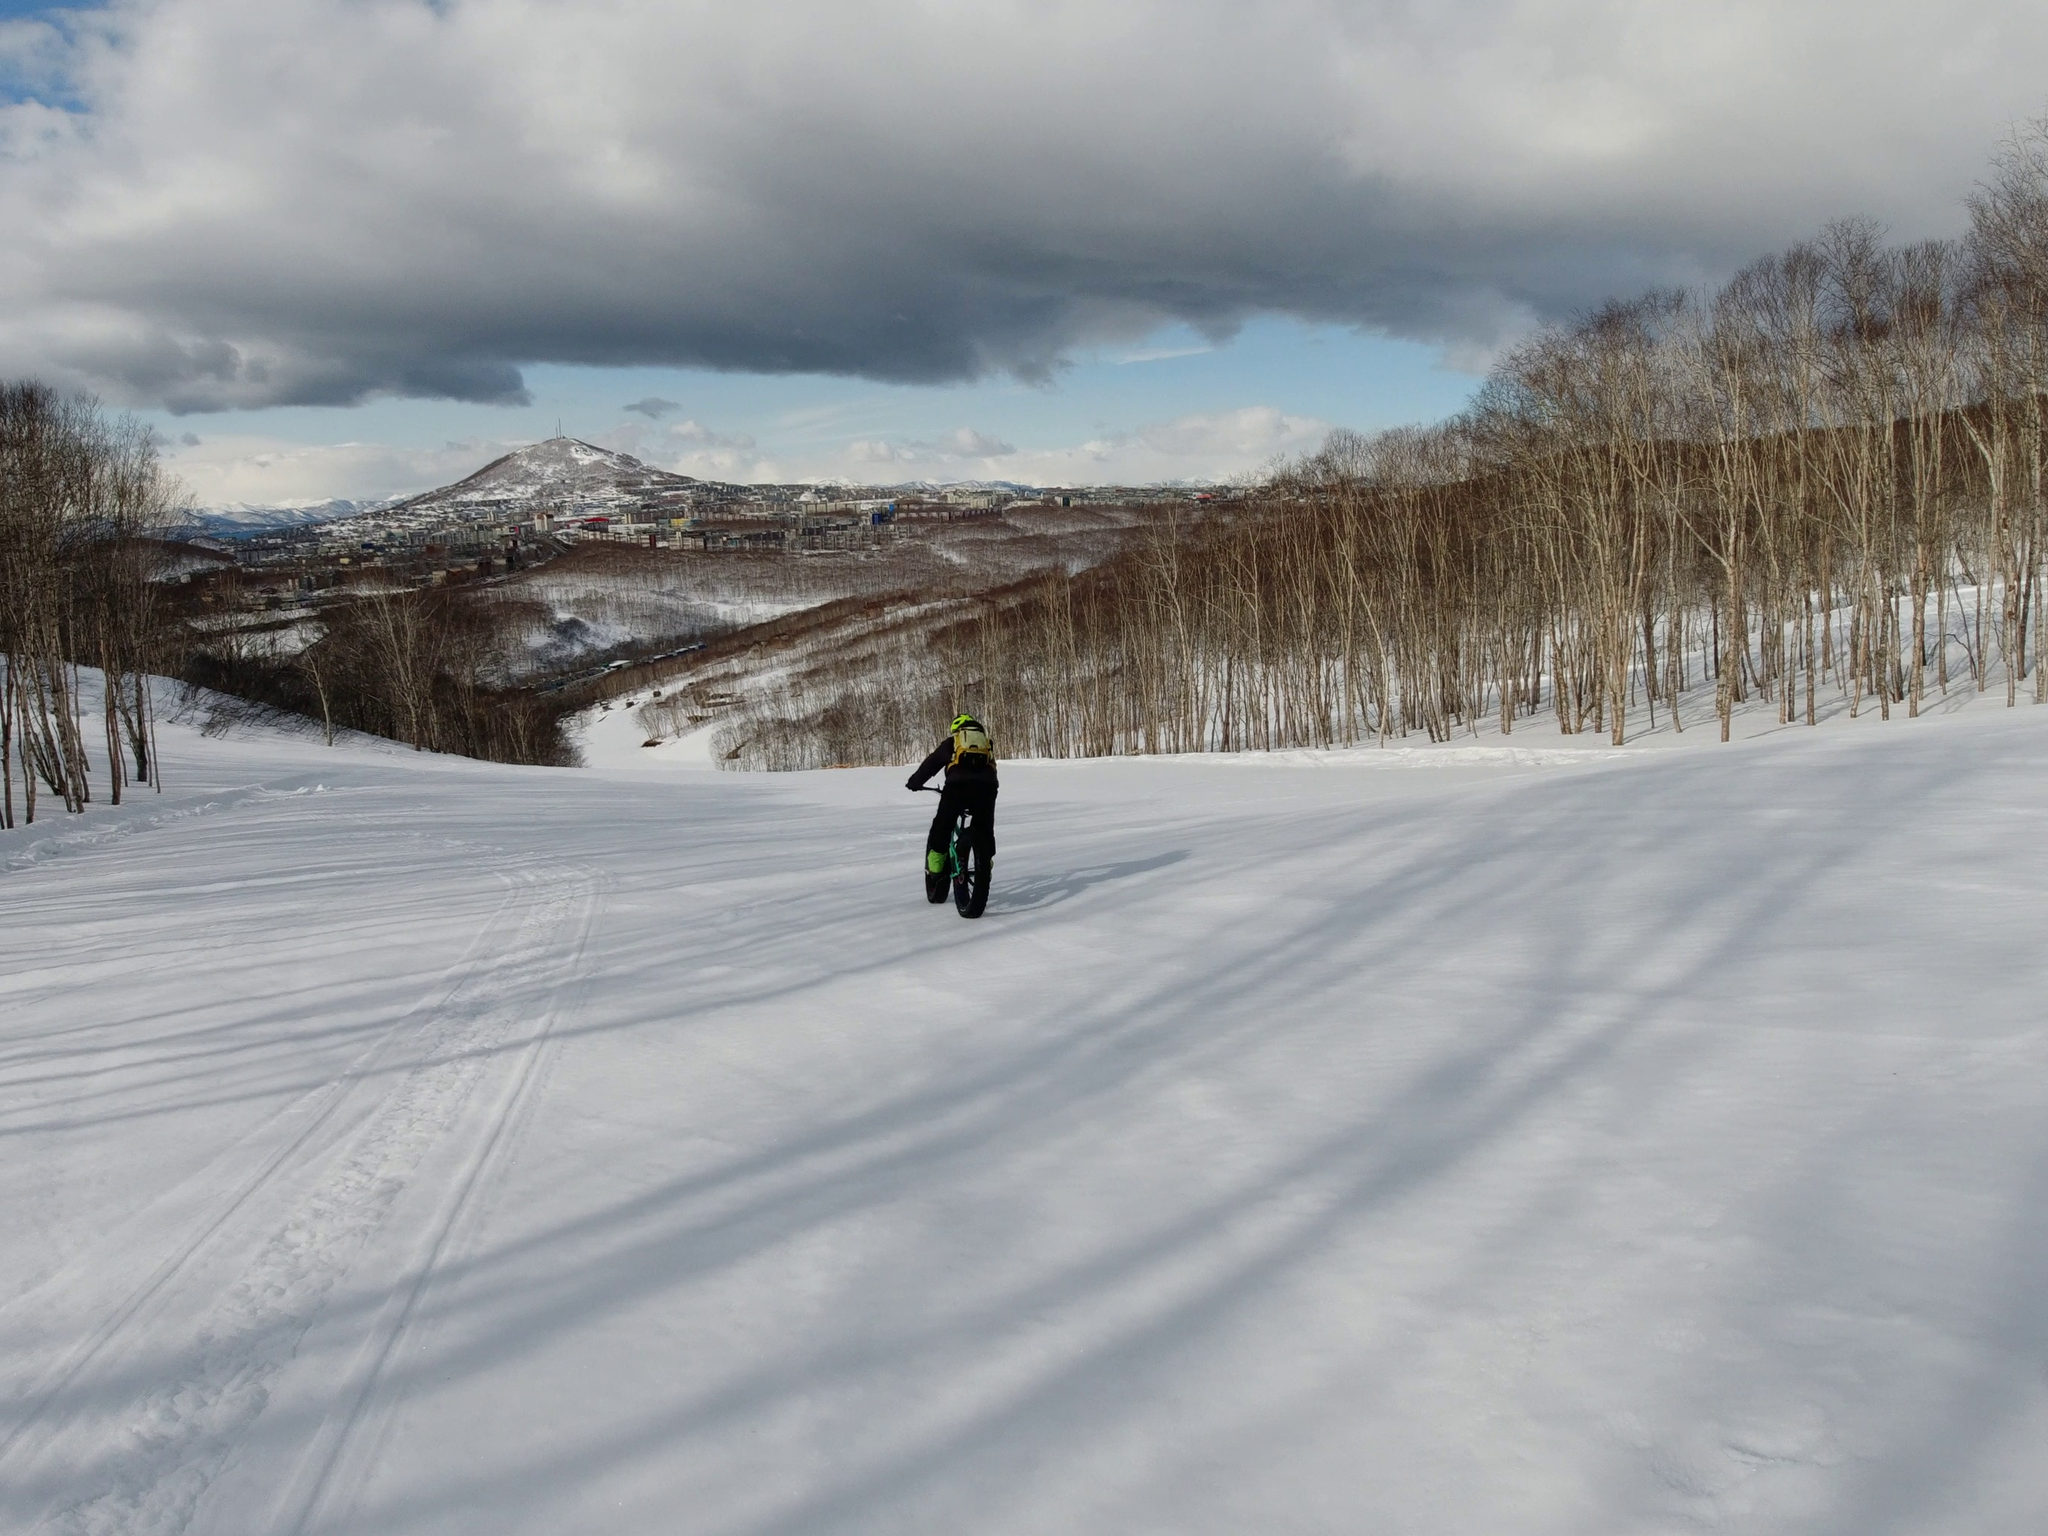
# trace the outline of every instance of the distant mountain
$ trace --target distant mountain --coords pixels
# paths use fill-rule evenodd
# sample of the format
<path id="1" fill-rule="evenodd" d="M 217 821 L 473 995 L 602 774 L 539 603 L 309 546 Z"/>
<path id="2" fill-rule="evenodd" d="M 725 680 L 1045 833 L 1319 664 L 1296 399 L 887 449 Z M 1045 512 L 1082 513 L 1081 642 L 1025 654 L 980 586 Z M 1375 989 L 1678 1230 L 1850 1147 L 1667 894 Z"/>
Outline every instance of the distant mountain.
<path id="1" fill-rule="evenodd" d="M 650 466 L 633 456 L 566 437 L 556 437 L 500 457 L 459 482 L 395 504 L 388 511 L 396 517 L 428 512 L 456 521 L 473 521 L 511 511 L 555 510 L 596 514 L 640 506 L 655 500 L 713 499 L 711 484 Z"/>
<path id="2" fill-rule="evenodd" d="M 656 468 L 632 456 L 568 437 L 556 437 L 504 455 L 454 484 L 348 515 L 348 528 L 334 530 L 350 538 L 432 531 L 460 524 L 524 520 L 542 512 L 571 516 L 619 515 L 635 511 L 681 516 L 736 500 L 757 499 L 774 489 L 703 481 Z"/>
<path id="3" fill-rule="evenodd" d="M 327 524 L 348 524 L 331 532 L 344 540 L 373 540 L 386 535 L 418 535 L 463 524 L 523 521 L 543 512 L 572 517 L 650 513 L 658 517 L 700 515 L 738 504 L 799 507 L 822 500 L 869 499 L 963 491 L 1035 496 L 1039 488 L 1004 480 L 937 483 L 924 480 L 891 486 L 837 486 L 829 484 L 743 484 L 702 480 L 651 466 L 631 455 L 560 435 L 499 457 L 458 482 L 407 498 L 375 502 L 336 500 L 301 506 L 212 508 L 193 519 L 188 532 L 240 539 Z"/>
<path id="4" fill-rule="evenodd" d="M 947 491 L 998 492 L 1021 496 L 1036 495 L 1041 488 L 1005 480 L 979 480 L 939 482 L 928 480 L 919 480 L 868 488 L 869 494 L 941 494 Z"/>
<path id="5" fill-rule="evenodd" d="M 375 511 L 389 504 L 388 500 L 368 501 L 335 498 L 315 503 L 263 506 L 241 503 L 195 510 L 170 531 L 174 533 L 237 540 L 324 523 Z"/>

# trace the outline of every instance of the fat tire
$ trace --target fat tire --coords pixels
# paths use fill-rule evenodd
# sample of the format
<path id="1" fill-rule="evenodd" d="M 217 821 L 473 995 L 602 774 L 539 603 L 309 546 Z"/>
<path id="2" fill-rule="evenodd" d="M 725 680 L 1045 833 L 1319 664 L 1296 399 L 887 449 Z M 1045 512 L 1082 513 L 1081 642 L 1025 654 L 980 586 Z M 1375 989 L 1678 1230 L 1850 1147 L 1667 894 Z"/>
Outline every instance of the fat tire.
<path id="1" fill-rule="evenodd" d="M 964 820 L 956 826 L 953 840 L 954 862 L 952 893 L 956 908 L 963 917 L 972 916 L 973 886 L 979 862 L 972 840 L 969 825 Z"/>
<path id="2" fill-rule="evenodd" d="M 949 892 L 950 879 L 945 871 L 934 873 L 928 872 L 924 875 L 926 900 L 931 904 L 940 904 L 946 900 Z"/>
<path id="3" fill-rule="evenodd" d="M 972 902 L 972 886 L 974 859 L 971 851 L 963 851 L 960 871 L 952 879 L 952 893 L 954 904 L 963 917 L 969 915 Z"/>

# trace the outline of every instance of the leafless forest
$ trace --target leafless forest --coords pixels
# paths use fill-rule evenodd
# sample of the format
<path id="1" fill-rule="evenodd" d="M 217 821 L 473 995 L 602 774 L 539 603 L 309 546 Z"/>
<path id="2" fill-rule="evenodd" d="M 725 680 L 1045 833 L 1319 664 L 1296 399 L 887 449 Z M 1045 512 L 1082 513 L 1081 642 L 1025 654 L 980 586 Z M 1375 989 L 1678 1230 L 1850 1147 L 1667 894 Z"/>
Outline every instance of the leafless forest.
<path id="1" fill-rule="evenodd" d="M 543 668 L 550 658 L 550 639 L 568 623 L 583 641 L 626 635 L 647 647 L 703 638 L 849 599 L 915 601 L 980 592 L 1050 569 L 1081 570 L 1122 549 L 1142 515 L 1126 508 L 1058 508 L 1033 506 L 1014 509 L 1000 519 L 935 526 L 870 550 L 789 554 L 744 550 L 668 555 L 617 544 L 597 544 L 488 588 L 486 598 L 523 637 L 523 655 L 508 656 L 508 667 Z"/>
<path id="2" fill-rule="evenodd" d="M 1753 264 L 1715 293 L 1653 292 L 1539 334 L 1503 357 L 1467 413 L 1435 427 L 1335 436 L 1322 452 L 1226 507 L 1028 508 L 863 553 L 690 555 L 594 548 L 515 576 L 459 587 L 379 586 L 369 572 L 261 636 L 235 613 L 179 611 L 154 531 L 172 499 L 146 430 L 32 382 L 0 388 L 0 823 L 35 815 L 39 792 L 82 807 L 92 754 L 116 765 L 114 795 L 157 772 L 147 673 L 166 672 L 317 721 L 441 750 L 533 764 L 569 761 L 565 716 L 611 691 L 663 688 L 643 717 L 652 737 L 717 720 L 725 760 L 762 769 L 905 761 L 925 750 L 937 722 L 966 707 L 992 721 L 1006 753 L 1057 756 L 1318 746 L 1543 723 L 1623 741 L 1646 727 L 1729 731 L 1734 709 L 1760 699 L 1791 723 L 1831 710 L 1919 713 L 1932 694 L 1998 689 L 2008 703 L 2048 698 L 2048 605 L 2040 589 L 2048 508 L 2048 121 L 2016 134 L 1972 198 L 1963 239 L 1897 247 L 1854 220 Z M 547 649 L 570 626 L 564 655 L 635 663 L 578 691 L 539 691 L 568 664 Z M 695 637 L 706 649 L 682 662 L 637 665 L 666 639 Z M 76 668 L 100 668 L 109 684 L 87 721 Z"/>
<path id="3" fill-rule="evenodd" d="M 2048 465 L 2048 122 L 2015 135 L 1970 203 L 1965 239 L 1897 247 L 1854 220 L 1750 266 L 1715 293 L 1656 292 L 1541 333 L 1502 358 L 1468 413 L 1437 427 L 1335 437 L 1322 453 L 1265 486 L 1244 511 L 1158 515 L 1132 548 L 1078 575 L 1056 570 L 933 614 L 925 624 L 799 653 L 725 730 L 721 746 L 734 765 L 783 768 L 906 760 L 927 748 L 936 721 L 969 707 L 994 723 L 1007 753 L 1057 756 L 1311 746 L 1553 720 L 1563 733 L 1606 732 L 1618 744 L 1646 725 L 1727 731 L 1734 707 L 1760 697 L 1786 722 L 1815 721 L 1818 701 L 1917 715 L 1933 691 L 2002 689 L 2007 703 L 2048 697 L 2048 607 L 2040 594 Z"/>
<path id="4" fill-rule="evenodd" d="M 380 735 L 418 748 L 507 762 L 558 765 L 574 761 L 560 726 L 568 704 L 503 682 L 505 637 L 497 612 L 467 591 L 395 587 L 363 589 L 322 607 L 307 644 L 285 654 L 239 646 L 232 631 L 185 648 L 181 676 L 226 696 L 319 722 L 330 741 L 342 729 Z"/>
<path id="5" fill-rule="evenodd" d="M 637 660 L 694 641 L 752 654 L 795 629 L 811 633 L 850 612 L 864 615 L 985 590 L 1026 572 L 1074 568 L 1112 553 L 1129 535 L 1137 514 L 1043 509 L 985 526 L 964 525 L 869 553 L 666 552 L 605 543 L 586 545 L 546 565 L 489 581 L 420 588 L 368 569 L 324 595 L 317 609 L 273 614 L 240 606 L 218 579 L 210 590 L 229 601 L 206 613 L 180 613 L 179 675 L 224 697 L 318 722 L 327 733 L 353 728 L 431 750 L 548 766 L 573 761 L 574 748 L 563 727 L 569 715 L 647 672 Z M 608 663 L 631 670 L 592 676 Z"/>
<path id="6" fill-rule="evenodd" d="M 111 795 L 117 804 L 126 786 L 155 782 L 154 724 L 147 676 L 164 665 L 154 567 L 162 547 L 146 537 L 168 514 L 170 491 L 145 428 L 109 417 L 90 401 L 68 397 L 35 383 L 0 385 L 0 827 L 36 817 L 39 786 L 75 812 L 89 799 L 88 764 L 94 738 L 111 767 Z M 106 677 L 97 719 L 88 721 L 76 683 L 76 665 L 96 666 Z"/>

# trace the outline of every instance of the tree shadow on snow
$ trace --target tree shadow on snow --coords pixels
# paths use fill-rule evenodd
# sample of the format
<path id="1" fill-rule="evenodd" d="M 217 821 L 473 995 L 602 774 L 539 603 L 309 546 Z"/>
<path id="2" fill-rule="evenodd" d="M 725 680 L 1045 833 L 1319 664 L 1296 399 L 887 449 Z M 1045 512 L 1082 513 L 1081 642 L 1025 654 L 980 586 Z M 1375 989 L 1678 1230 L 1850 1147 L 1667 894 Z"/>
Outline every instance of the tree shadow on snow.
<path id="1" fill-rule="evenodd" d="M 1816 934 L 1863 932 L 1889 891 L 1982 853 L 1982 784 L 1905 750 L 1841 776 L 1774 778 L 1676 761 L 1622 800 L 1602 773 L 1355 809 L 1334 853 L 1326 816 L 1276 817 L 1246 848 L 1203 850 L 1205 883 L 1254 886 L 1279 864 L 1315 875 L 1315 896 L 1238 940 L 1219 928 L 1175 958 L 1049 1008 L 1041 1021 L 733 1144 L 650 1136 L 650 1171 L 583 1203 L 479 1233 L 451 1251 L 378 1393 L 419 1413 L 449 1383 L 559 1369 L 598 1325 L 614 1340 L 652 1316 L 682 1319 L 646 1341 L 679 1367 L 625 1416 L 575 1425 L 520 1457 L 458 1462 L 361 1506 L 349 1528 L 390 1532 L 465 1521 L 481 1505 L 637 1486 L 660 1467 L 674 1488 L 721 1491 L 707 1466 L 800 1420 L 830 1453 L 696 1521 L 733 1536 L 930 1527 L 981 1500 L 1050 1519 L 1092 1446 L 1133 1457 L 1123 1497 L 1185 1515 L 1177 1489 L 1289 1454 L 1309 1425 L 1388 1425 L 1441 1408 L 1446 1382 L 1498 1390 L 1500 1416 L 1550 1414 L 1600 1525 L 1680 1524 L 1720 1494 L 1783 1513 L 1799 1489 L 1744 1481 L 1759 1462 L 1742 1436 L 1817 1402 L 1867 1441 L 1863 1457 L 1822 1462 L 1801 1445 L 1767 1460 L 1824 1500 L 1807 1528 L 1848 1534 L 1910 1529 L 1968 1486 L 2032 1401 L 2030 1374 L 1925 1362 L 1873 1408 L 1865 1367 L 1843 1376 L 1859 1306 L 1885 1327 L 1918 1270 L 1843 1180 L 1900 1141 L 1901 1090 L 1873 1086 L 1834 1124 L 1785 1141 L 1738 1180 L 1690 1175 L 1673 1154 L 1704 1146 L 1719 1113 L 1696 1094 L 1742 1064 L 1727 1042 L 1813 1075 L 1838 1051 L 1762 990 L 1787 983 Z M 745 922 L 707 936 L 696 960 L 731 958 L 744 989 L 679 1005 L 787 1020 L 809 990 L 910 963 L 915 954 L 829 949 L 830 924 L 794 921 L 769 934 Z M 1978 1237 L 2004 1245 L 1971 1297 L 1973 1322 L 2039 1358 L 2042 1227 L 2029 1217 Z M 1628 1285 L 1547 1313 L 1608 1259 L 1598 1242 L 1637 1198 L 1699 1222 L 1653 1234 Z M 1024 912 L 1191 858 L 1185 849 L 999 885 L 989 912 Z M 1229 1366 L 1279 1344 L 1317 1367 L 1196 1416 L 1183 1406 Z M 1946 853 L 1871 846 L 1866 831 L 1933 803 L 1960 808 Z M 1867 996 L 1859 957 L 1900 930 L 1870 929 L 1815 1011 L 1854 1013 Z M 1680 1306 L 1708 1348 L 1627 1348 L 1628 1334 Z M 862 1430 L 876 1406 L 970 1384 L 953 1411 L 899 1413 L 887 1433 Z M 67 1390 L 71 1410 L 137 1395 L 145 1362 Z M 1470 1508 L 1513 1496 L 1513 1477 L 1472 1461 Z M 372 1326 L 382 1295 L 343 1290 L 323 1315 Z M 2001 1187 L 2030 1212 L 2048 1183 L 2046 1155 Z M 1362 1477 L 1339 1490 L 1361 1500 L 1423 1497 L 1428 1469 L 1378 1495 Z M 1598 1429 L 1623 1408 L 1649 1443 L 1615 1452 Z M 1154 1163 L 1210 1155 L 1202 1178 L 1150 1180 Z M 1472 1340 L 1514 1371 L 1476 1377 L 1457 1365 Z M 1662 1466 L 1691 1456 L 1714 1482 L 1675 1490 Z M 273 1428 L 286 1440 L 318 1430 L 311 1402 Z M 596 1016 L 558 1029 L 557 1039 L 623 1027 Z M 613 974 L 675 961 L 614 954 Z M 899 1260 L 898 1231 L 930 1245 Z M 1629 1184 L 1648 1153 L 1656 1184 Z M 1695 1252 L 1720 1278 L 1692 1280 Z"/>

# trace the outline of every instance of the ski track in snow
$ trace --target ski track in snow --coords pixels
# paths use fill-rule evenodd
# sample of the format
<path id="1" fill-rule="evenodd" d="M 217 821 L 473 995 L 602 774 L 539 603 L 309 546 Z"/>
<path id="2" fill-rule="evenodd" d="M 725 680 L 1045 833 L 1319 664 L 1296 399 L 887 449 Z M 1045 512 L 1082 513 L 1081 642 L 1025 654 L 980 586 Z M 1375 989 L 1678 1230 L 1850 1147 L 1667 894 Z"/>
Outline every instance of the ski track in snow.
<path id="1" fill-rule="evenodd" d="M 388 1364 L 408 1333 L 445 1257 L 463 1239 L 463 1223 L 480 1193 L 517 1143 L 536 1083 L 543 1079 L 554 1027 L 585 977 L 583 969 L 601 888 L 600 877 L 581 871 L 550 905 L 529 914 L 534 926 L 520 938 L 540 947 L 554 931 L 572 933 L 575 940 L 560 964 L 554 994 L 541 1021 L 517 1056 L 472 1152 L 465 1156 L 402 1283 L 393 1290 L 364 1338 L 355 1363 L 336 1394 L 337 1407 L 318 1427 L 289 1484 L 274 1529 L 297 1533 L 345 1519 L 356 1492 L 396 1420 L 397 1400 L 375 1400 Z"/>
<path id="2" fill-rule="evenodd" d="M 0 1266 L 0 1530 L 45 1536 L 1018 1532 L 1461 1531 L 2019 1536 L 2048 1528 L 2048 1308 L 2048 1031 L 2040 1011 L 2048 709 L 1621 749 L 1483 743 L 1198 760 L 1006 764 L 990 915 L 975 924 L 923 904 L 912 872 L 929 810 L 885 770 L 766 777 L 675 771 L 697 757 L 644 751 L 626 713 L 593 725 L 593 771 L 515 770 L 244 731 L 223 741 L 167 726 L 171 792 L 0 836 L 0 1215 L 29 1236 Z"/>
<path id="3" fill-rule="evenodd" d="M 457 1123 L 467 1102 L 526 1024 L 514 1005 L 522 988 L 515 956 L 544 947 L 550 931 L 586 927 L 596 888 L 590 877 L 521 869 L 508 877 L 513 944 L 502 954 L 485 949 L 465 960 L 451 983 L 393 1028 L 361 1067 L 310 1103 L 302 1101 L 278 1129 L 291 1137 L 273 1152 L 245 1146 L 240 1153 L 261 1159 L 256 1175 L 178 1247 L 62 1369 L 56 1383 L 29 1396 L 35 1443 L 6 1450 L 35 1456 L 45 1470 L 25 1475 L 1 1459 L 0 1470 L 22 1486 L 61 1484 L 57 1505 L 29 1528 L 74 1536 L 182 1530 L 217 1469 L 266 1404 L 268 1385 L 374 1232 L 388 1221 L 430 1147 Z M 88 1372 L 119 1378 L 131 1368 L 134 1343 L 166 1325 L 189 1331 L 194 1341 L 175 1376 L 119 1411 L 117 1423 L 88 1408 L 65 1422 L 62 1408 Z M 417 1300 L 476 1181 L 545 1040 L 543 1032 L 518 1048 L 511 1095 L 492 1117 L 457 1197 L 433 1220 L 407 1301 Z M 408 1304 L 377 1320 L 366 1336 L 368 1368 L 353 1411 L 316 1437 L 311 1495 L 322 1492 L 382 1363 L 412 1314 Z M 215 1295 L 222 1278 L 205 1261 L 216 1250 L 245 1266 Z M 419 1063 L 394 1074 L 394 1047 Z M 302 1530 L 304 1518 L 271 1529 Z"/>
<path id="4" fill-rule="evenodd" d="M 182 1531 L 226 1459 L 266 1406 L 270 1384 L 369 1243 L 407 1201 L 413 1179 L 438 1142 L 461 1131 L 473 1142 L 449 1191 L 432 1193 L 402 1280 L 362 1334 L 361 1366 L 307 1444 L 277 1516 L 250 1529 L 312 1530 L 332 1478 L 363 1426 L 365 1406 L 476 1194 L 511 1141 L 549 1041 L 556 1005 L 536 1019 L 528 1012 L 536 996 L 561 995 L 580 972 L 602 884 L 596 871 L 494 855 L 505 895 L 460 960 L 341 1074 L 296 1099 L 124 1225 L 122 1247 L 163 1241 L 168 1250 L 133 1292 L 99 1300 L 100 1321 L 38 1381 L 8 1383 L 7 1397 L 24 1407 L 0 1435 L 0 1482 L 18 1529 L 71 1536 Z M 108 824 L 42 836 L 16 854 L 14 868 L 61 854 L 107 854 L 129 837 L 327 787 L 283 782 L 111 818 Z M 56 1301 L 72 1308 L 115 1266 L 98 1250 L 0 1312 L 0 1320 Z M 153 1358 L 167 1332 L 187 1340 L 168 1374 Z M 468 1112 L 477 1097 L 491 1101 L 489 1113 Z"/>
<path id="5" fill-rule="evenodd" d="M 0 1442 L 0 1466 L 31 1424 L 44 1427 L 57 1398 L 110 1346 L 118 1353 L 118 1338 L 144 1308 L 177 1279 L 203 1248 L 276 1177 L 287 1162 L 333 1150 L 321 1137 L 354 1087 L 365 1098 L 372 1092 L 360 1086 L 375 1079 L 404 1026 L 421 1014 L 431 1019 L 445 1012 L 474 974 L 487 930 L 479 930 L 477 943 L 450 972 L 444 988 L 393 1024 L 384 1036 L 347 1072 L 292 1103 L 209 1165 L 189 1190 L 181 1188 L 163 1197 L 165 1204 L 178 1204 L 182 1196 L 196 1196 L 202 1203 L 215 1194 L 214 1183 L 227 1183 L 216 1201 L 180 1218 L 186 1226 L 175 1246 L 135 1292 L 108 1310 L 105 1320 L 57 1365 L 55 1380 L 18 1389 L 14 1395 L 30 1407 Z M 42 1289 L 68 1291 L 81 1281 L 90 1284 L 92 1264 L 85 1274 L 66 1273 Z M 510 882 L 498 918 L 515 906 L 519 890 Z M 253 1173 L 239 1177 L 253 1164 Z"/>

